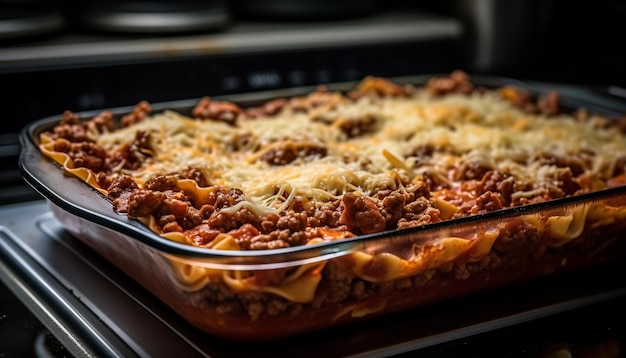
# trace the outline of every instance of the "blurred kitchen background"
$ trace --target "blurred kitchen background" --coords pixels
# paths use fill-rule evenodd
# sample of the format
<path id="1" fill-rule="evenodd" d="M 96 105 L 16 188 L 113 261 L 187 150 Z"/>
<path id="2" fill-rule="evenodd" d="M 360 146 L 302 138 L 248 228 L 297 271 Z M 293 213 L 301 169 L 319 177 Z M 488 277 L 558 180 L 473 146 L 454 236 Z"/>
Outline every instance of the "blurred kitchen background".
<path id="1" fill-rule="evenodd" d="M 0 204 L 19 203 L 40 197 L 22 181 L 18 168 L 19 143 L 18 134 L 30 121 L 61 114 L 66 108 L 76 112 L 132 105 L 144 99 L 156 102 L 358 80 L 367 75 L 394 76 L 447 73 L 458 68 L 470 73 L 501 75 L 529 81 L 581 85 L 601 96 L 626 97 L 626 52 L 623 48 L 626 31 L 626 2 L 617 0 L 450 0 L 431 1 L 367 0 L 138 0 L 130 1 L 108 0 L 0 0 Z M 56 344 L 54 339 L 4 287 L 0 287 L 0 341 L 4 341 L 0 356 L 29 351 L 21 346 L 45 348 Z M 64 356 L 62 347 L 56 351 Z"/>

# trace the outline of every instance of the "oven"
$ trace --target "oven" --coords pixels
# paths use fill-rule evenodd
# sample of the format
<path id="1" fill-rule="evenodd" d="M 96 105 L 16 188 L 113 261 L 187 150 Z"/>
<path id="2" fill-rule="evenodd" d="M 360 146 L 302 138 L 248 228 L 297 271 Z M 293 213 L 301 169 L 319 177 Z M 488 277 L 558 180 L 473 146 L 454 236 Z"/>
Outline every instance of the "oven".
<path id="1" fill-rule="evenodd" d="M 521 79 L 539 86 L 555 86 L 572 97 L 587 98 L 626 113 L 626 74 L 622 65 L 626 59 L 617 44 L 596 39 L 626 34 L 620 22 L 626 19 L 626 7 L 616 0 L 593 4 L 581 1 L 445 1 L 430 4 L 396 1 L 299 1 L 267 1 L 262 7 L 256 1 L 111 1 L 78 2 L 0 1 L 0 78 L 3 85 L 0 142 L 0 356 L 69 357 L 157 357 L 174 356 L 234 357 L 255 355 L 260 357 L 327 356 L 516 356 L 543 357 L 582 356 L 618 357 L 626 353 L 626 323 L 618 313 L 626 300 L 626 280 L 618 273 L 619 263 L 491 291 L 431 307 L 375 319 L 359 325 L 333 329 L 268 343 L 230 343 L 207 335 L 195 329 L 112 265 L 68 233 L 52 214 L 46 201 L 23 180 L 17 165 L 20 148 L 18 133 L 30 122 L 71 109 L 82 111 L 132 105 L 143 99 L 156 102 L 356 81 L 367 75 L 390 77 L 451 72 L 455 69 Z"/>

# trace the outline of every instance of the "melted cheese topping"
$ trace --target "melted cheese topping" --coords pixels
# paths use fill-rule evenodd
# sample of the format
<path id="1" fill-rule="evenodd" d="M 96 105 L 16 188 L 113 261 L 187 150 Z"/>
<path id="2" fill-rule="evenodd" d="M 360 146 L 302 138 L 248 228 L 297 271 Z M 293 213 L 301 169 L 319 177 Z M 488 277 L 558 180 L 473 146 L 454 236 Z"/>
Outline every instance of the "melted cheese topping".
<path id="1" fill-rule="evenodd" d="M 554 165 L 528 164 L 529 159 L 539 152 L 557 156 L 569 156 L 584 152 L 593 153 L 593 171 L 601 173 L 609 168 L 617 153 L 626 151 L 625 138 L 615 129 L 597 129 L 592 121 L 574 121 L 568 116 L 550 118 L 526 113 L 497 98 L 493 92 L 468 96 L 456 95 L 434 98 L 422 93 L 409 98 L 386 98 L 374 101 L 363 99 L 356 103 L 344 101 L 325 116 L 332 121 L 341 118 L 356 118 L 370 115 L 376 118 L 375 128 L 365 135 L 349 138 L 336 126 L 311 119 L 308 115 L 287 110 L 275 117 L 240 121 L 236 127 L 221 122 L 195 120 L 170 111 L 165 112 L 127 128 L 98 136 L 98 144 L 110 150 L 132 141 L 137 130 L 152 132 L 152 145 L 157 156 L 148 159 L 138 171 L 130 173 L 141 184 L 152 177 L 173 172 L 192 166 L 206 168 L 214 185 L 243 189 L 251 206 L 262 206 L 272 210 L 284 208 L 283 193 L 293 193 L 321 201 L 339 197 L 347 192 L 360 192 L 367 194 L 382 188 L 397 188 L 398 174 L 411 178 L 427 171 L 445 173 L 461 162 L 480 162 L 488 167 L 507 171 L 517 179 L 531 183 L 553 180 Z M 316 159 L 299 158 L 286 165 L 272 165 L 258 158 L 263 148 L 286 140 L 319 144 L 327 149 L 327 155 Z M 416 148 L 426 145 L 448 149 L 425 160 L 413 154 Z M 276 196 L 277 187 L 283 192 Z"/>

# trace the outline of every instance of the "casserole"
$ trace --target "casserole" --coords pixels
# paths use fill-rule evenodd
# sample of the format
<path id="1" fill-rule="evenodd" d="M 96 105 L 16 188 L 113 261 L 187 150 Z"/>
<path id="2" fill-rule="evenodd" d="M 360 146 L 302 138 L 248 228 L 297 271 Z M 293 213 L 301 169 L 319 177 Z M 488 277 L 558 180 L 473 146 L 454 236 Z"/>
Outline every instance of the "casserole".
<path id="1" fill-rule="evenodd" d="M 620 233 L 625 228 L 626 204 L 622 156 L 626 143 L 619 129 L 618 113 L 562 115 L 555 93 L 542 94 L 509 79 L 472 77 L 471 83 L 463 72 L 449 75 L 388 80 L 369 78 L 358 84 L 332 84 L 322 91 L 310 88 L 209 99 L 199 99 L 115 109 L 109 112 L 113 122 L 131 121 L 126 128 L 133 129 L 159 117 L 168 126 L 176 122 L 175 136 L 191 127 L 190 135 L 207 132 L 192 117 L 207 118 L 221 141 L 228 130 L 250 124 L 234 118 L 244 110 L 251 120 L 253 131 L 272 122 L 277 103 L 290 103 L 299 109 L 303 99 L 309 99 L 315 111 L 330 98 L 346 105 L 348 111 L 333 117 L 331 108 L 307 117 L 316 125 L 331 126 L 348 145 L 335 148 L 326 127 L 314 143 L 285 158 L 293 142 L 276 150 L 276 143 L 286 143 L 283 137 L 253 147 L 249 156 L 230 171 L 240 170 L 248 163 L 263 168 L 254 175 L 293 165 L 300 171 L 284 192 L 275 182 L 269 199 L 253 191 L 265 187 L 275 174 L 266 175 L 256 187 L 244 187 L 243 194 L 231 195 L 233 187 L 214 171 L 208 182 L 163 172 L 143 178 L 135 173 L 131 181 L 117 172 L 110 180 L 77 163 L 89 150 L 77 141 L 78 157 L 69 150 L 67 125 L 90 129 L 104 112 L 50 117 L 34 123 L 22 132 L 23 151 L 19 162 L 26 181 L 48 198 L 53 212 L 69 231 L 160 298 L 192 324 L 216 336 L 238 340 L 275 339 L 354 322 L 568 270 L 581 269 L 623 257 L 625 245 Z M 331 157 L 333 152 L 344 161 L 371 168 L 381 161 L 385 171 L 369 169 L 374 175 L 356 174 L 339 189 L 328 178 L 320 181 L 328 199 L 320 205 L 314 204 L 305 228 L 293 229 L 296 208 L 307 207 L 306 190 L 292 190 L 304 175 L 320 175 L 318 170 L 305 172 L 304 165 Z M 433 169 L 459 155 L 458 137 L 470 143 L 464 153 L 475 156 L 478 146 L 493 155 L 493 143 L 499 142 L 509 156 L 521 138 L 542 146 L 522 159 L 506 157 L 508 170 L 471 160 L 444 168 L 442 177 L 420 169 Z M 372 108 L 388 108 L 395 100 L 412 106 L 418 92 L 427 97 L 428 105 L 410 110 L 426 118 L 422 132 L 403 121 L 393 128 L 384 126 L 392 116 L 373 112 Z M 582 144 L 581 157 L 564 159 L 551 152 L 557 148 L 545 138 L 577 147 L 597 133 L 592 146 Z M 398 143 L 398 137 L 419 144 L 409 157 L 376 145 Z M 476 111 L 498 96 L 504 114 L 483 116 Z M 356 115 L 358 124 L 345 126 L 346 113 L 353 113 L 355 101 L 364 105 L 371 116 Z M 309 219 L 328 203 L 335 205 L 324 215 L 337 217 L 314 226 Z M 210 221 L 218 215 L 233 217 L 243 209 L 247 223 L 230 226 L 231 219 Z M 189 210 L 201 211 L 209 204 L 208 215 L 190 226 Z M 363 161 L 351 159 L 372 147 L 381 157 Z M 536 141 L 538 123 L 550 123 L 549 136 Z M 402 198 L 394 221 L 393 204 L 380 204 L 393 195 Z M 157 145 L 153 142 L 138 152 L 157 159 Z M 169 199 L 187 203 L 183 214 L 175 215 Z M 262 237 L 282 246 L 253 247 L 250 243 Z M 447 101 L 451 92 L 460 100 L 474 96 L 463 107 Z M 538 165 L 524 178 L 513 168 Z M 298 234 L 310 239 L 303 243 L 290 244 Z M 252 175 L 244 175 L 241 186 L 258 179 Z M 214 196 L 226 197 L 228 205 L 218 206 Z M 431 98 L 444 98 L 444 102 L 428 107 Z M 164 144 L 173 136 L 170 132 L 155 142 Z M 540 176 L 538 187 L 527 183 L 533 176 Z M 272 239 L 276 228 L 289 234 Z M 226 113 L 211 111 L 212 105 L 228 109 Z M 391 142 L 371 133 L 391 134 Z M 564 133 L 560 128 L 593 130 Z M 221 153 L 227 150 L 212 148 L 201 153 Z M 475 126 L 486 118 L 493 122 L 488 126 Z M 235 138 L 246 138 L 244 148 L 254 139 L 238 134 Z M 340 167 L 326 176 L 335 180 Z M 146 159 L 152 169 L 162 163 Z M 434 136 L 434 125 L 446 134 Z M 497 133 L 485 131 L 506 124 Z M 122 172 L 133 173 L 136 162 Z M 357 146 L 358 138 L 365 138 L 365 146 Z M 504 120 L 514 116 L 510 129 Z M 129 146 L 115 138 L 113 145 Z M 264 210 L 254 205 L 270 202 Z M 141 199 L 157 195 L 159 201 Z M 316 144 L 329 143 L 322 151 Z M 271 230 L 261 223 L 272 221 Z M 544 113 L 561 119 L 545 119 Z M 352 146 L 358 150 L 344 156 Z M 312 131 L 303 131 L 308 140 Z M 272 128 L 270 136 L 282 128 Z M 285 216 L 285 227 L 278 223 Z M 156 202 L 152 211 L 144 210 Z"/>

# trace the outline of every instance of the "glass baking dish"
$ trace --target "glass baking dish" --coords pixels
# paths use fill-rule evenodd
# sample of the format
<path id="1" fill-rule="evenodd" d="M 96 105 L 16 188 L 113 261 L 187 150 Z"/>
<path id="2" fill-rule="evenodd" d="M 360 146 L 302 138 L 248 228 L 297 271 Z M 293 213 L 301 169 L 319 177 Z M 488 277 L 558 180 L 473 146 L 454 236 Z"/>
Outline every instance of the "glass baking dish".
<path id="1" fill-rule="evenodd" d="M 212 335 L 234 340 L 253 341 L 277 339 L 363 320 L 561 272 L 582 269 L 618 259 L 626 254 L 626 185 L 589 193 L 484 213 L 420 226 L 289 248 L 251 251 L 210 249 L 183 244 L 160 236 L 139 221 L 115 212 L 109 199 L 80 179 L 65 172 L 60 165 L 43 155 L 39 149 L 39 135 L 55 126 L 61 118 L 57 115 L 34 122 L 21 132 L 20 168 L 26 181 L 46 198 L 53 213 L 69 232 L 81 240 L 159 298 L 190 323 Z M 292 89 L 219 97 L 245 107 L 255 106 L 273 99 L 296 96 L 312 92 L 313 88 Z M 536 95 L 541 91 L 518 81 L 501 77 L 472 76 L 472 83 L 489 88 L 514 85 Z M 152 104 L 153 112 L 169 109 L 188 115 L 198 100 L 189 100 Z M 611 117 L 619 114 L 596 103 L 585 102 L 563 97 L 561 103 L 571 108 L 584 107 Z M 431 75 L 391 79 L 397 83 L 423 84 Z M 111 110 L 118 119 L 133 110 L 130 106 Z M 334 90 L 348 90 L 355 83 L 340 83 L 327 86 Z M 258 283 L 276 276 L 283 278 L 278 284 L 266 285 Z M 98 112 L 78 113 L 82 119 L 93 118 Z"/>

